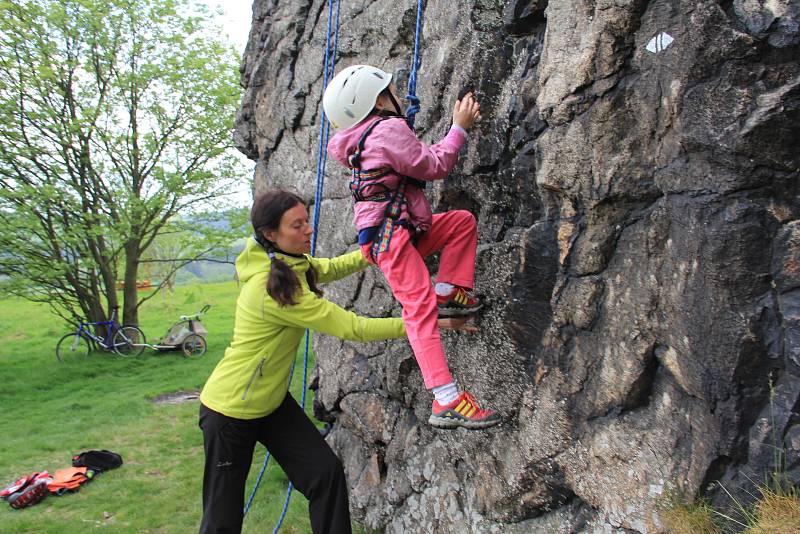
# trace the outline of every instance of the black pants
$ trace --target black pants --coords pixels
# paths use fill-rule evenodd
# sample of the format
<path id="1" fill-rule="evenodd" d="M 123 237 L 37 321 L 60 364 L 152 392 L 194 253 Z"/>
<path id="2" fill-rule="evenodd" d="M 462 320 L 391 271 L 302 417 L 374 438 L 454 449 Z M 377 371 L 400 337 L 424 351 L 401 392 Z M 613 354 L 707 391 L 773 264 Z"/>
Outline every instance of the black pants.
<path id="1" fill-rule="evenodd" d="M 351 528 L 346 481 L 341 462 L 293 398 L 288 393 L 281 405 L 266 417 L 250 420 L 232 418 L 214 411 L 201 404 L 199 424 L 204 434 L 205 464 L 203 487 L 203 516 L 200 533 L 240 533 L 242 528 L 245 485 L 256 441 L 262 443 L 282 468 L 296 489 L 308 498 L 311 523 L 313 533 L 351 533 Z"/>

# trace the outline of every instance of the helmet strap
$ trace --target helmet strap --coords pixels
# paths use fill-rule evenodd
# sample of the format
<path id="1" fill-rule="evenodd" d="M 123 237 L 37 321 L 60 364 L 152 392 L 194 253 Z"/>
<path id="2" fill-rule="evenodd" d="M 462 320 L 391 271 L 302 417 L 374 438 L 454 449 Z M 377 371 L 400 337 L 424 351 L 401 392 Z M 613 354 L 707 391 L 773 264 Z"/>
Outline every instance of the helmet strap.
<path id="1" fill-rule="evenodd" d="M 385 108 L 380 110 L 376 109 L 369 114 L 372 115 L 382 117 L 402 117 L 402 115 L 399 115 L 394 111 Z"/>
<path id="2" fill-rule="evenodd" d="M 398 116 L 403 116 L 400 105 L 399 104 L 395 98 L 391 91 L 388 91 L 388 95 L 393 105 Z"/>

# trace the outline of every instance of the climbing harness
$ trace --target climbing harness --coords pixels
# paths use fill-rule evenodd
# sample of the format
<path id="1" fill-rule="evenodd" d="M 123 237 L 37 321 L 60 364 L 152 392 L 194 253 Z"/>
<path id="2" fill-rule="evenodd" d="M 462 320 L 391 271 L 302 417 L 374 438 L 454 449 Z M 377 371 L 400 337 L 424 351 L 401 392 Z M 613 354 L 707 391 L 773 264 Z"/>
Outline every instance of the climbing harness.
<path id="1" fill-rule="evenodd" d="M 314 205 L 311 255 L 315 255 L 319 224 L 327 154 L 326 148 L 330 132 L 330 124 L 322 108 L 320 114 L 320 129 L 316 173 L 316 187 Z M 338 47 L 338 40 L 340 24 L 340 0 L 329 0 L 322 89 L 323 93 L 333 75 Z M 407 181 L 424 188 L 424 183 L 401 175 L 401 181 L 387 208 L 386 216 L 373 245 L 373 250 L 384 251 L 388 249 L 395 221 L 400 214 L 401 207 L 405 202 L 405 189 Z M 418 0 L 414 51 L 407 98 L 411 104 L 406 113 L 406 120 L 413 132 L 415 116 L 420 111 L 420 100 L 416 95 L 416 82 L 419 63 L 419 49 L 421 30 L 421 18 L 423 10 L 423 0 Z M 310 332 L 306 330 L 305 337 L 303 379 L 301 402 L 301 407 L 305 409 L 310 341 Z M 268 452 L 244 509 L 244 516 L 249 511 L 270 459 L 270 453 Z M 285 518 L 293 488 L 292 482 L 289 482 L 281 515 L 273 530 L 273 534 L 278 532 Z M 356 161 L 359 168 L 359 176 L 362 181 L 377 180 L 381 171 L 381 177 L 388 173 L 389 169 L 380 169 L 376 171 L 360 171 L 360 161 Z M 291 385 L 294 369 L 294 362 L 291 368 L 287 391 Z M 377 257 L 377 252 L 373 252 L 373 257 Z M 351 193 L 354 188 L 351 182 Z"/>
<path id="2" fill-rule="evenodd" d="M 375 237 L 370 251 L 373 261 L 377 261 L 378 254 L 389 250 L 391 238 L 394 231 L 394 227 L 398 225 L 402 207 L 406 202 L 405 192 L 406 184 L 406 180 L 401 177 L 401 181 L 397 189 L 394 193 L 394 197 L 391 202 L 387 207 L 384 219 Z"/>
<path id="3" fill-rule="evenodd" d="M 350 187 L 351 193 L 356 202 L 365 201 L 370 201 L 374 202 L 391 200 L 391 189 L 382 184 L 371 184 L 368 182 L 373 182 L 387 175 L 390 171 L 385 168 L 381 168 L 371 171 L 366 171 L 353 168 L 353 174 L 354 176 L 350 183 Z M 367 187 L 379 187 L 383 189 L 380 193 L 364 196 L 364 192 Z"/>
<path id="4" fill-rule="evenodd" d="M 383 184 L 375 182 L 388 174 L 392 170 L 384 167 L 368 171 L 361 169 L 361 155 L 364 149 L 364 145 L 367 138 L 378 124 L 387 119 L 381 118 L 372 123 L 363 133 L 357 145 L 355 152 L 349 156 L 348 160 L 351 167 L 352 177 L 349 186 L 351 193 L 355 202 L 368 201 L 386 201 L 392 199 L 392 190 Z M 374 188 L 378 187 L 382 189 L 378 194 L 368 194 L 369 188 Z"/>
<path id="5" fill-rule="evenodd" d="M 402 213 L 402 207 L 406 202 L 405 188 L 409 185 L 424 188 L 424 182 L 400 175 L 397 187 L 393 189 L 378 181 L 393 171 L 384 167 L 372 170 L 362 170 L 361 165 L 361 154 L 364 149 L 365 141 L 377 125 L 388 118 L 384 117 L 376 120 L 364 131 L 360 138 L 355 151 L 348 159 L 353 174 L 349 185 L 351 193 L 355 202 L 371 201 L 376 202 L 389 202 L 386 208 L 384 218 L 373 239 L 373 244 L 370 250 L 370 254 L 373 261 L 377 261 L 378 254 L 389 250 L 391 239 L 396 225 L 404 225 L 416 232 L 414 228 L 399 219 Z M 374 188 L 381 188 L 375 193 Z"/>

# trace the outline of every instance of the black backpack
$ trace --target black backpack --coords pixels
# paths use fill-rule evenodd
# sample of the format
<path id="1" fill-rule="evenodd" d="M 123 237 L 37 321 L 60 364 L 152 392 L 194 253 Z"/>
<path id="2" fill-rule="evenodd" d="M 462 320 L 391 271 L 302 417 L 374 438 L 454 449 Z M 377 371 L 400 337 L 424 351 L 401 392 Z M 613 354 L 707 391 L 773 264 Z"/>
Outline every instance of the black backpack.
<path id="1" fill-rule="evenodd" d="M 122 458 L 119 454 L 103 449 L 105 450 L 92 450 L 86 451 L 72 457 L 72 465 L 75 467 L 87 467 L 97 472 L 101 472 L 121 466 L 123 462 Z"/>

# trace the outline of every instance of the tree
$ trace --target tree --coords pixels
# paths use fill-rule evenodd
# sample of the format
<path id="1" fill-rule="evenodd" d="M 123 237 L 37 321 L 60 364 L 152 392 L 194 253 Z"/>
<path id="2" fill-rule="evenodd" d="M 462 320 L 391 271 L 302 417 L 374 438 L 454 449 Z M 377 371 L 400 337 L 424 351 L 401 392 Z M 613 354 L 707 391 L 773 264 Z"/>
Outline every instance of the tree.
<path id="1" fill-rule="evenodd" d="M 216 213 L 196 213 L 188 220 L 178 217 L 163 228 L 159 235 L 140 259 L 140 275 L 147 279 L 158 280 L 162 289 L 171 290 L 178 271 L 197 259 L 214 264 L 234 264 L 236 244 L 230 241 L 231 232 L 240 239 L 244 233 L 243 229 L 248 225 L 249 209 L 239 208 Z M 182 274 L 192 276 L 186 269 Z M 226 247 L 221 247 L 219 243 L 225 243 Z"/>
<path id="2" fill-rule="evenodd" d="M 81 317 L 102 321 L 118 303 L 116 288 L 119 277 L 123 279 L 123 322 L 136 325 L 140 300 L 135 289 L 142 256 L 162 233 L 173 231 L 177 215 L 201 208 L 206 211 L 217 209 L 242 169 L 230 152 L 232 124 L 240 98 L 236 54 L 207 29 L 207 14 L 194 5 L 200 16 L 189 14 L 193 6 L 185 0 L 0 0 L 0 274 L 11 277 L 10 292 L 49 303 L 59 315 L 73 322 Z M 188 260 L 203 257 L 212 244 L 206 239 L 198 239 L 196 246 L 181 250 Z"/>

